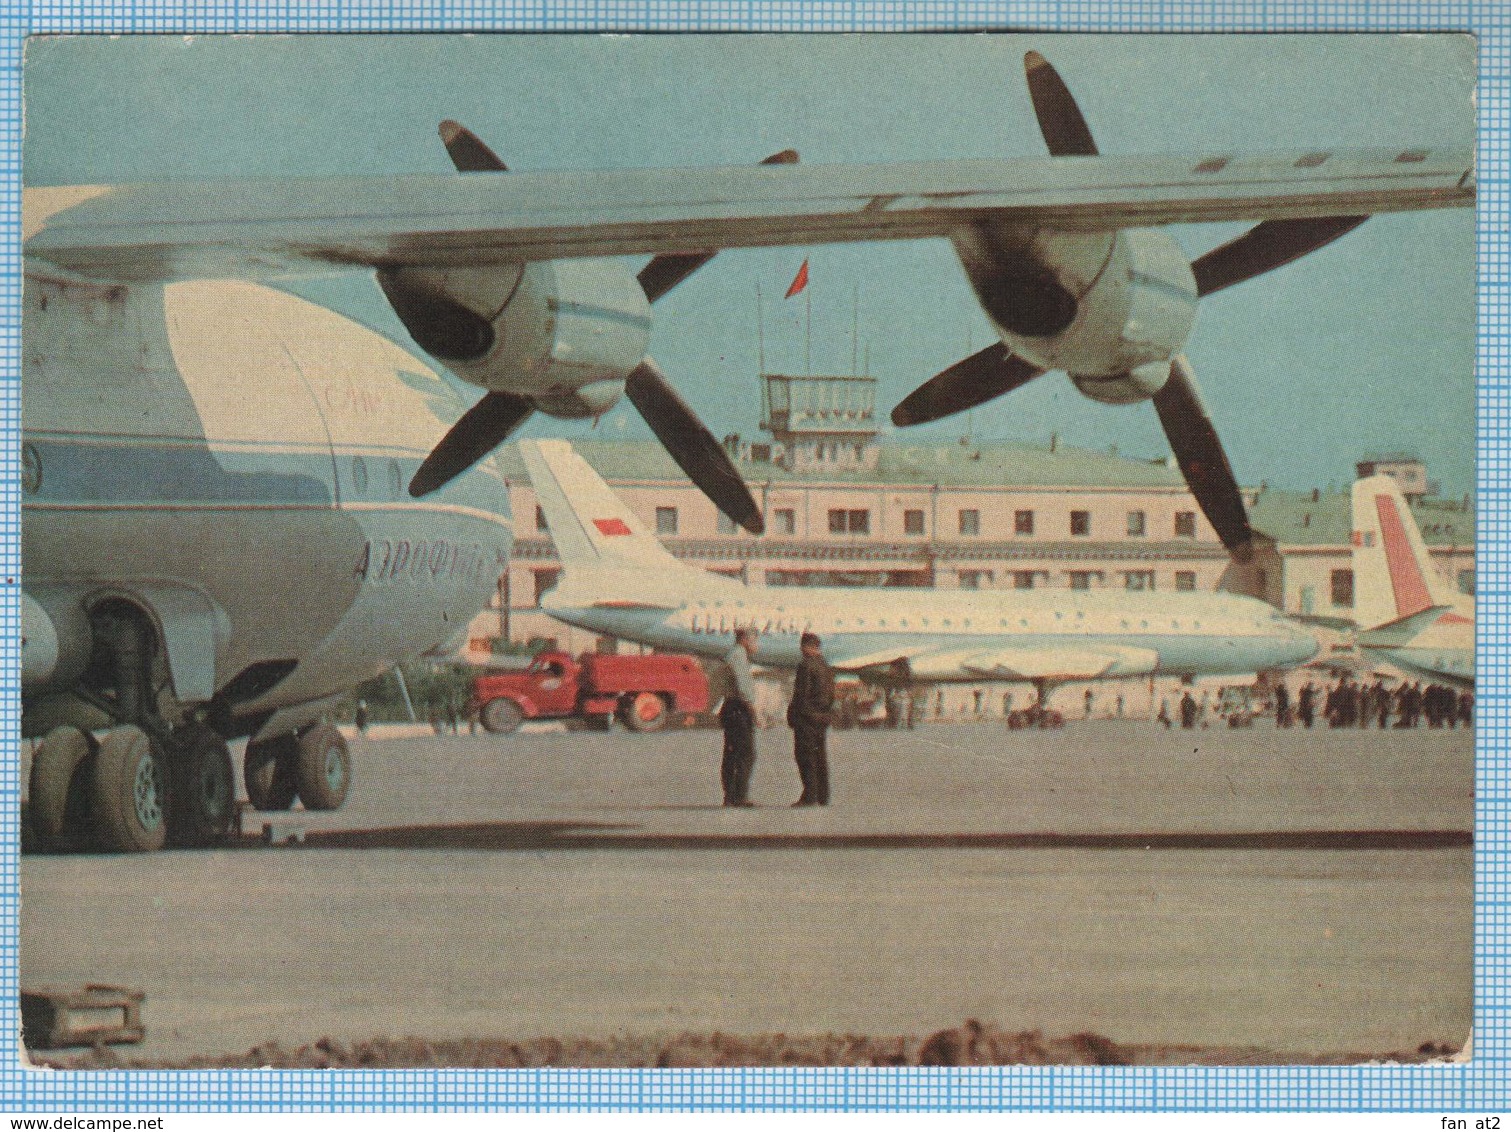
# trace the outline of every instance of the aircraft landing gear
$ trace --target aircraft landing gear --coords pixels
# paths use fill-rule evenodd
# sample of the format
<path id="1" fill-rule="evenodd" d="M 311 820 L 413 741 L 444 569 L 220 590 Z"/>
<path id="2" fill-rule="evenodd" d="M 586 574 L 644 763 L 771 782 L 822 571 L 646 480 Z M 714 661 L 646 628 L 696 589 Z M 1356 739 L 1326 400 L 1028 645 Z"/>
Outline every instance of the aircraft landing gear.
<path id="1" fill-rule="evenodd" d="M 90 785 L 88 780 L 96 747 L 93 737 L 75 726 L 62 725 L 49 732 L 34 753 L 30 776 L 29 813 L 31 827 L 44 847 L 55 848 L 85 836 L 90 826 Z"/>
<path id="2" fill-rule="evenodd" d="M 334 725 L 322 721 L 297 736 L 287 735 L 248 744 L 244 762 L 244 775 L 249 799 L 254 808 L 263 811 L 281 811 L 289 809 L 297 796 L 308 810 L 335 810 L 344 803 L 351 780 L 350 756 L 345 738 Z"/>
<path id="3" fill-rule="evenodd" d="M 167 793 L 162 764 L 154 743 L 142 729 L 129 724 L 112 729 L 100 743 L 94 757 L 91 817 L 102 849 L 119 852 L 151 851 L 162 848 L 168 834 Z"/>
<path id="4" fill-rule="evenodd" d="M 168 816 L 170 838 L 174 844 L 187 847 L 213 844 L 223 839 L 229 831 L 234 814 L 236 793 L 233 766 L 228 746 L 219 734 L 203 723 L 192 722 L 172 731 L 169 746 L 169 762 L 173 775 Z"/>
<path id="5" fill-rule="evenodd" d="M 297 762 L 298 744 L 295 735 L 283 735 L 272 739 L 248 743 L 243 762 L 244 779 L 249 800 L 254 809 L 266 812 L 281 812 L 291 808 L 298 794 Z"/>
<path id="6" fill-rule="evenodd" d="M 98 739 L 77 725 L 60 726 L 48 734 L 35 750 L 31 774 L 29 808 L 30 828 L 41 848 L 131 852 L 153 851 L 167 844 L 182 847 L 210 846 L 225 840 L 236 815 L 235 769 L 225 738 L 205 720 L 215 705 L 181 704 L 173 699 L 164 655 L 151 622 L 141 610 L 124 601 L 111 600 L 90 611 L 95 651 L 76 693 L 108 718 L 115 724 Z M 299 733 L 248 744 L 244 766 L 248 797 L 259 810 L 287 810 L 299 796 L 308 810 L 335 810 L 345 802 L 351 779 L 351 762 L 345 738 L 333 724 L 321 722 Z"/>
<path id="7" fill-rule="evenodd" d="M 30 790 L 30 816 L 32 825 L 44 849 L 95 848 L 116 852 L 152 851 L 162 847 L 168 834 L 167 791 L 162 761 L 154 743 L 140 727 L 125 725 L 110 730 L 100 742 L 77 727 L 62 726 L 49 733 L 38 747 L 33 760 Z"/>
<path id="8" fill-rule="evenodd" d="M 31 778 L 30 813 L 32 825 L 44 847 L 97 849 L 109 852 L 152 852 L 170 841 L 181 846 L 207 845 L 221 840 L 230 828 L 235 804 L 233 767 L 225 740 L 209 726 L 189 715 L 173 726 L 163 716 L 159 673 L 163 658 L 152 627 L 139 610 L 114 601 L 96 609 L 91 617 L 97 652 L 83 690 L 90 700 L 114 718 L 116 724 L 98 740 L 77 726 L 61 726 L 46 736 L 35 752 Z"/>
<path id="9" fill-rule="evenodd" d="M 350 756 L 345 738 L 333 724 L 322 721 L 304 732 L 298 740 L 297 772 L 299 795 L 306 809 L 326 811 L 338 809 L 345 801 L 351 778 Z"/>

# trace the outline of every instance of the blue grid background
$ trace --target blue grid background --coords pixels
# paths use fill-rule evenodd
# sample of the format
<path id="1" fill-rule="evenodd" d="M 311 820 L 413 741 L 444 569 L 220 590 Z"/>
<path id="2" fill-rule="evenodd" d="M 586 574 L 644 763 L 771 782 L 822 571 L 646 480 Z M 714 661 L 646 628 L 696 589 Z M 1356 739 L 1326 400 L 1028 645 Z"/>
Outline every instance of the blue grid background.
<path id="1" fill-rule="evenodd" d="M 18 1034 L 19 654 L 19 192 L 22 42 L 32 32 L 169 33 L 521 30 L 578 31 L 888 31 L 998 27 L 1074 31 L 1471 31 L 1479 35 L 1479 126 L 1478 573 L 1477 810 L 1474 1061 L 1469 1065 L 1413 1067 L 862 1069 L 407 1071 L 318 1071 L 67 1073 L 23 1069 L 8 1041 L 0 1068 L 0 1111 L 204 1110 L 753 1109 L 1378 1110 L 1495 1111 L 1511 1097 L 1507 1003 L 1508 851 L 1508 702 L 1501 630 L 1508 625 L 1508 517 L 1511 483 L 1511 418 L 1507 403 L 1511 324 L 1508 314 L 1508 112 L 1511 106 L 1511 5 L 1499 0 L 1039 0 L 961 3 L 840 0 L 802 4 L 777 0 L 621 0 L 496 0 L 315 0 L 311 2 L 100 0 L 96 3 L 0 0 L 0 217 L 5 229 L 0 280 L 0 425 L 7 441 L 0 455 L 0 577 L 0 719 L 5 728 L 0 790 L 0 1033 Z"/>

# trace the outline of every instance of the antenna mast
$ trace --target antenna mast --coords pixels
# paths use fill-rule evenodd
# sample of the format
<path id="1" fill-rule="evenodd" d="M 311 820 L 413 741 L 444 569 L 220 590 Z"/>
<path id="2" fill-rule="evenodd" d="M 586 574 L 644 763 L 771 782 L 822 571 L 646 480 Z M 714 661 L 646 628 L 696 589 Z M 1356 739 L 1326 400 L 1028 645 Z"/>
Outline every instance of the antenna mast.
<path id="1" fill-rule="evenodd" d="M 858 317 L 859 295 L 859 286 L 857 282 L 854 286 L 853 297 L 852 340 L 852 361 L 851 370 L 852 374 L 858 374 Z"/>
<path id="2" fill-rule="evenodd" d="M 756 286 L 758 341 L 758 369 L 760 374 L 765 374 L 764 346 L 763 308 L 760 282 L 757 279 Z"/>

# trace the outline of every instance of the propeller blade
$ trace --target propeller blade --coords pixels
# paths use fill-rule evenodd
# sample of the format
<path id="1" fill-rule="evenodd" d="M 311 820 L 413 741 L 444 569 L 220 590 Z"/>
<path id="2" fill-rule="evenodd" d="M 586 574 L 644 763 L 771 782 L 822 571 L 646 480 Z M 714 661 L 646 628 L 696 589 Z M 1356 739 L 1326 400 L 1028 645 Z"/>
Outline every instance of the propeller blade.
<path id="1" fill-rule="evenodd" d="M 529 399 L 513 393 L 489 392 L 457 421 L 422 463 L 408 486 L 411 497 L 422 497 L 442 487 L 476 463 L 505 441 L 532 414 L 534 406 Z"/>
<path id="2" fill-rule="evenodd" d="M 700 253 L 666 254 L 655 256 L 639 273 L 638 279 L 648 300 L 653 303 L 666 294 L 714 257 L 715 252 Z M 765 158 L 760 165 L 776 165 L 795 164 L 800 160 L 796 150 L 788 149 Z"/>
<path id="3" fill-rule="evenodd" d="M 1230 554 L 1241 563 L 1252 558 L 1252 534 L 1243 499 L 1230 464 L 1199 392 L 1192 369 L 1184 357 L 1178 354 L 1172 361 L 1170 380 L 1152 400 L 1182 472 L 1196 500 Z"/>
<path id="4" fill-rule="evenodd" d="M 1042 135 L 1052 156 L 1096 156 L 1099 150 L 1071 92 L 1052 65 L 1039 52 L 1031 51 L 1025 55 L 1024 63 L 1027 82 Z"/>
<path id="5" fill-rule="evenodd" d="M 625 393 L 671 456 L 693 483 L 730 519 L 756 535 L 764 532 L 764 523 L 761 512 L 726 451 L 670 384 L 655 363 L 647 358 L 626 378 Z"/>
<path id="6" fill-rule="evenodd" d="M 1204 296 L 1283 266 L 1339 238 L 1364 222 L 1368 216 L 1341 216 L 1307 219 L 1273 220 L 1260 223 L 1241 236 L 1204 254 L 1192 263 L 1198 294 Z"/>
<path id="7" fill-rule="evenodd" d="M 892 410 L 891 421 L 899 427 L 931 422 L 975 407 L 1013 390 L 1046 371 L 1014 355 L 1000 342 L 984 349 L 946 369 L 916 389 Z"/>
<path id="8" fill-rule="evenodd" d="M 486 172 L 507 172 L 507 166 L 477 135 L 456 121 L 448 119 L 440 122 L 439 131 L 445 146 L 457 170 L 463 173 Z"/>

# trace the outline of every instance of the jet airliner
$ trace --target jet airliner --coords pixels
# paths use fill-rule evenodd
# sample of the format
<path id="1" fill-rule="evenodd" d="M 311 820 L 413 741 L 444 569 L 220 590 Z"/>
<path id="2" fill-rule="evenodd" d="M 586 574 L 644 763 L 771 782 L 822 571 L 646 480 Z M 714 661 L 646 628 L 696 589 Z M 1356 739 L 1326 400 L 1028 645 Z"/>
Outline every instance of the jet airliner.
<path id="1" fill-rule="evenodd" d="M 773 587 L 744 583 L 685 565 L 670 554 L 567 441 L 520 441 L 520 449 L 562 565 L 562 575 L 541 602 L 550 615 L 586 630 L 660 647 L 722 657 L 732 648 L 735 629 L 751 626 L 760 632 L 756 661 L 769 666 L 794 667 L 800 659 L 799 636 L 808 630 L 821 635 L 829 662 L 841 670 L 892 676 L 903 670 L 915 682 L 1031 681 L 1043 691 L 1059 683 L 1113 677 L 1246 674 L 1303 664 L 1317 653 L 1317 640 L 1307 629 L 1254 598 L 1225 594 L 1046 590 L 975 590 Z"/>

